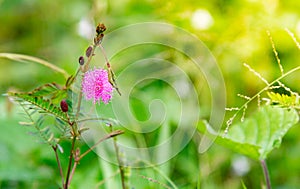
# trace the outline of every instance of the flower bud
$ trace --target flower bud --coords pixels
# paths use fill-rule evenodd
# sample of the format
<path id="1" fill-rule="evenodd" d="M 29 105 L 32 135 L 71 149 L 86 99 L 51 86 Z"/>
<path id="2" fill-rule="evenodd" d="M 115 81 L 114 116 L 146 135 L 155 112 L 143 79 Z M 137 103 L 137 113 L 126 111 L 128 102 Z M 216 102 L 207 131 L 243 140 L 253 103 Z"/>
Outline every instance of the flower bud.
<path id="1" fill-rule="evenodd" d="M 84 57 L 82 56 L 80 56 L 79 59 L 79 64 L 82 65 L 85 63 Z"/>
<path id="2" fill-rule="evenodd" d="M 104 36 L 104 34 L 102 33 L 98 35 L 94 38 L 94 44 L 97 45 L 101 44 L 102 40 Z"/>
<path id="3" fill-rule="evenodd" d="M 86 57 L 90 57 L 92 53 L 93 48 L 94 47 L 90 46 L 86 49 Z"/>
<path id="4" fill-rule="evenodd" d="M 64 112 L 67 112 L 68 110 L 68 105 L 66 101 L 67 100 L 62 100 L 60 103 L 61 110 Z"/>
<path id="5" fill-rule="evenodd" d="M 105 25 L 102 23 L 101 24 L 99 23 L 96 28 L 96 32 L 98 36 L 99 35 L 105 31 L 106 29 Z"/>

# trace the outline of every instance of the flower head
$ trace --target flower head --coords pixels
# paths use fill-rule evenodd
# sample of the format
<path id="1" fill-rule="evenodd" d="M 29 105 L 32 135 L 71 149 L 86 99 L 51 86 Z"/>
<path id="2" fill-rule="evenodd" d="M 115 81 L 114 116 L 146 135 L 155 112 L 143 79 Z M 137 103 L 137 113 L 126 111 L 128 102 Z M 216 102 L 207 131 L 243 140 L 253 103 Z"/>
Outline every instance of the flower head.
<path id="1" fill-rule="evenodd" d="M 96 104 L 97 100 L 99 103 L 101 99 L 106 105 L 109 102 L 112 97 L 113 88 L 111 84 L 109 83 L 108 74 L 106 70 L 98 68 L 99 69 L 90 70 L 85 73 L 83 78 L 82 85 L 82 91 L 84 95 L 86 100 L 93 100 L 94 104 Z"/>

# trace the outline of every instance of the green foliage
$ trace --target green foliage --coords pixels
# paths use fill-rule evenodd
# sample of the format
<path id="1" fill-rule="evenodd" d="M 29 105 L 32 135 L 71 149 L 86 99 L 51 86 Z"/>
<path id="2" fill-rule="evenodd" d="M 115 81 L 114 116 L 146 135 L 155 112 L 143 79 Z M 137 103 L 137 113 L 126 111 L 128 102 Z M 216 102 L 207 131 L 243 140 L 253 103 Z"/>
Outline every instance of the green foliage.
<path id="1" fill-rule="evenodd" d="M 269 97 L 272 103 L 278 104 L 285 107 L 294 107 L 299 106 L 299 102 L 298 101 L 297 96 L 293 95 L 290 96 L 285 94 L 281 94 L 272 92 L 268 92 L 267 94 Z"/>
<path id="2" fill-rule="evenodd" d="M 285 70 L 289 69 L 299 62 L 299 51 L 283 28 L 289 28 L 299 38 L 298 23 L 300 3 L 294 0 L 278 1 L 236 1 L 158 1 L 91 1 L 67 0 L 62 2 L 56 1 L 34 1 L 30 0 L 10 1 L 0 1 L 0 16 L 3 26 L 0 32 L 0 46 L 1 52 L 13 52 L 32 55 L 46 59 L 65 69 L 69 72 L 73 72 L 77 64 L 77 57 L 89 41 L 78 34 L 77 29 L 82 20 L 105 21 L 109 26 L 109 30 L 132 23 L 148 21 L 162 21 L 182 27 L 198 36 L 210 49 L 219 63 L 223 73 L 227 90 L 231 92 L 227 97 L 229 106 L 242 103 L 245 99 L 237 98 L 233 94 L 239 93 L 251 96 L 253 92 L 264 86 L 264 83 L 254 81 L 251 73 L 246 73 L 240 61 L 245 61 L 251 65 L 269 81 L 278 76 L 279 72 L 265 31 L 270 30 Z M 0 176 L 0 188 L 58 188 L 53 186 L 53 177 L 45 175 L 51 181 L 45 182 L 38 177 L 27 177 L 33 174 L 40 175 L 52 173 L 57 176 L 57 168 L 54 160 L 52 165 L 53 170 L 43 170 L 39 162 L 45 163 L 43 157 L 36 153 L 36 149 L 49 149 L 47 148 L 30 148 L 28 144 L 29 136 L 24 134 L 25 130 L 12 122 L 19 120 L 19 116 L 6 117 L 12 121 L 8 123 L 1 121 L 1 126 L 6 125 L 7 130 L 1 129 L 0 145 L 1 151 L 0 163 L 7 166 L 0 166 L 0 172 L 5 173 L 11 172 L 10 177 Z M 300 127 L 293 127 L 286 137 L 283 146 L 272 154 L 269 166 L 274 177 L 273 184 L 281 188 L 299 188 L 299 149 L 298 151 Z M 14 59 L 7 60 L 1 58 L 0 91 L 4 93 L 12 87 L 23 90 L 30 89 L 33 84 L 55 81 L 62 84 L 65 78 L 49 72 L 49 68 L 31 64 L 19 64 L 20 60 Z M 232 184 L 236 181 L 240 184 L 240 178 L 231 175 L 230 162 L 231 154 L 225 149 L 214 146 L 202 156 L 200 170 L 206 173 L 198 177 L 203 177 L 202 188 L 239 188 Z M 185 168 L 188 163 L 191 167 L 199 168 L 191 159 L 197 161 L 197 154 L 180 153 L 173 160 L 179 159 L 176 166 L 171 166 L 172 178 L 177 184 L 179 180 L 186 183 L 185 188 L 193 188 L 191 180 L 194 170 Z M 97 165 L 96 157 L 87 158 L 87 163 L 82 162 L 79 169 L 74 178 L 74 188 L 87 188 L 94 187 L 96 183 L 103 179 L 102 172 L 95 169 L 90 169 L 91 165 Z M 197 9 L 203 9 L 209 11 L 214 20 L 214 25 L 206 30 L 198 30 L 192 26 L 191 22 L 193 15 Z M 243 179 L 249 188 L 259 188 L 258 182 L 261 170 L 253 168 Z M 300 90 L 298 73 L 294 73 L 286 81 L 296 92 Z M 150 52 L 146 49 L 146 53 L 140 51 L 124 52 L 130 57 L 144 57 Z M 13 154 L 11 149 L 21 147 L 29 153 L 24 159 L 24 153 Z M 0 101 L 1 116 L 8 114 L 5 110 L 6 103 L 3 97 Z M 138 105 L 133 104 L 133 108 L 137 113 L 137 117 L 143 117 L 143 112 Z M 209 116 L 209 106 L 201 106 L 205 118 Z M 118 61 L 114 68 L 117 74 L 121 70 L 123 63 Z M 200 74 L 195 72 L 195 80 L 201 86 Z M 3 140 L 4 136 L 14 139 L 9 145 Z M 202 90 L 199 99 L 206 99 L 205 92 L 210 90 Z M 23 175 L 26 186 L 16 184 L 21 180 Z M 109 49 L 114 49 L 118 42 L 109 44 Z M 194 150 L 195 146 L 191 145 L 184 148 L 188 150 Z M 6 162 L 2 160 L 7 154 L 11 155 Z M 57 123 L 62 123 L 64 129 L 64 121 L 56 119 Z M 34 163 L 36 167 L 23 167 Z M 130 62 L 128 58 L 124 58 L 122 62 Z M 56 101 L 50 100 L 52 104 L 59 105 Z M 95 63 L 101 65 L 100 57 Z M 23 168 L 22 171 L 10 171 Z M 50 158 L 49 154 L 45 153 L 45 157 Z M 281 104 L 274 99 L 273 103 Z M 140 177 L 135 188 L 140 188 L 138 182 Z M 13 183 L 5 186 L 5 182 Z M 1 150 L 7 146 L 7 151 Z M 120 36 L 115 36 L 118 41 Z M 165 92 L 166 97 L 170 93 Z M 252 150 L 257 152 L 256 147 Z"/>
<path id="3" fill-rule="evenodd" d="M 21 105 L 29 105 L 25 102 L 29 103 L 31 109 L 32 107 L 39 109 L 39 113 L 45 113 L 50 114 L 66 122 L 68 122 L 68 118 L 66 113 L 62 111 L 59 107 L 51 102 L 55 99 L 62 99 L 61 96 L 56 96 L 62 94 L 58 88 L 53 84 L 47 84 L 37 88 L 30 92 L 26 93 L 21 93 L 9 92 L 8 95 L 12 97 L 15 97 L 16 101 L 20 102 Z M 51 95 L 50 99 L 45 98 L 48 96 Z"/>
<path id="4" fill-rule="evenodd" d="M 40 136 L 43 142 L 47 143 L 51 146 L 56 146 L 61 138 L 68 136 L 69 128 L 67 124 L 69 120 L 67 113 L 62 111 L 62 109 L 52 102 L 57 102 L 66 96 L 66 91 L 61 89 L 54 83 L 49 83 L 51 84 L 46 84 L 33 90 L 30 92 L 25 93 L 9 92 L 8 95 L 21 105 L 27 117 L 27 121 L 19 122 L 22 125 L 27 126 L 32 128 L 31 134 Z M 56 128 L 50 128 L 54 126 Z"/>
<path id="5" fill-rule="evenodd" d="M 299 118 L 298 113 L 293 109 L 287 109 L 278 107 L 270 106 L 263 106 L 257 110 L 254 114 L 247 118 L 242 122 L 235 124 L 231 126 L 228 133 L 224 136 L 216 135 L 211 129 L 208 123 L 202 124 L 199 125 L 198 130 L 201 132 L 205 131 L 205 127 L 210 133 L 208 134 L 212 137 L 216 137 L 216 143 L 224 146 L 238 153 L 240 153 L 257 160 L 265 159 L 272 150 L 279 147 L 281 143 L 282 139 L 289 129 L 298 122 Z"/>

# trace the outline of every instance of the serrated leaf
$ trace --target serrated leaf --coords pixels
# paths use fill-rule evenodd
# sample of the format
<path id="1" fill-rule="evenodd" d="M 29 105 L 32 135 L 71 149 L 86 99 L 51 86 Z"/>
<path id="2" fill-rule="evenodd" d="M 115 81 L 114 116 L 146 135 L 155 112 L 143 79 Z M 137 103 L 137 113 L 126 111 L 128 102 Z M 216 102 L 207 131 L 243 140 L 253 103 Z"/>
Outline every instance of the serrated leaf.
<path id="1" fill-rule="evenodd" d="M 198 127 L 198 131 L 202 132 L 204 131 L 203 126 L 206 127 L 210 137 L 215 137 L 217 143 L 231 149 L 236 152 L 243 154 L 251 158 L 258 160 L 265 159 L 272 150 L 279 147 L 281 143 L 282 139 L 288 130 L 299 121 L 298 113 L 293 109 L 289 109 L 271 106 L 263 106 L 256 112 L 248 118 L 245 119 L 244 122 L 238 123 L 231 126 L 227 135 L 223 137 L 215 134 L 209 131 L 211 129 L 208 123 L 206 122 Z"/>

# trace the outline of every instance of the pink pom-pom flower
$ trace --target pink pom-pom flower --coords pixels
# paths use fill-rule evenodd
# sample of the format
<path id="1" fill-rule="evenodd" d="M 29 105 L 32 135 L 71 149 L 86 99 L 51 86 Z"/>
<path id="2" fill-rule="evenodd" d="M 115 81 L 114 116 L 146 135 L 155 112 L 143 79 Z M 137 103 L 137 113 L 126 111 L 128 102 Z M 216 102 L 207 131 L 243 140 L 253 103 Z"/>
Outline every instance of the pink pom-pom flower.
<path id="1" fill-rule="evenodd" d="M 99 104 L 101 99 L 106 105 L 109 102 L 112 97 L 113 88 L 109 81 L 108 76 L 108 74 L 106 70 L 98 68 L 99 69 L 95 68 L 94 70 L 90 70 L 85 73 L 82 82 L 82 91 L 84 95 L 86 100 L 93 100 L 93 101 L 95 105 L 97 101 Z"/>

